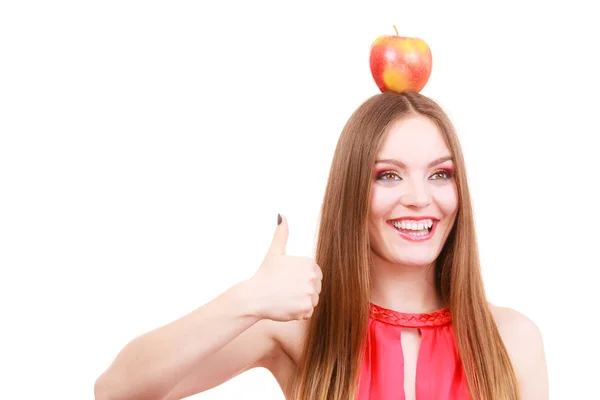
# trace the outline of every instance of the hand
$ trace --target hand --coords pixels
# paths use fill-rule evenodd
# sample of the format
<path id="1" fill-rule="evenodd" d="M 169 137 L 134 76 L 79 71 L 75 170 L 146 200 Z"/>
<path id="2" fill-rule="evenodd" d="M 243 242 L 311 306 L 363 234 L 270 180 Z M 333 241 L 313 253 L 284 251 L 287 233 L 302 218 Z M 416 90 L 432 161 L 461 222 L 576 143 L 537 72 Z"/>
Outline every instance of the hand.
<path id="1" fill-rule="evenodd" d="M 280 321 L 290 321 L 310 318 L 318 303 L 321 290 L 322 271 L 313 258 L 286 255 L 286 248 L 289 232 L 286 218 L 282 217 L 282 221 L 277 227 L 270 248 L 257 272 L 249 281 L 253 299 L 257 299 L 257 313 L 259 318 Z"/>

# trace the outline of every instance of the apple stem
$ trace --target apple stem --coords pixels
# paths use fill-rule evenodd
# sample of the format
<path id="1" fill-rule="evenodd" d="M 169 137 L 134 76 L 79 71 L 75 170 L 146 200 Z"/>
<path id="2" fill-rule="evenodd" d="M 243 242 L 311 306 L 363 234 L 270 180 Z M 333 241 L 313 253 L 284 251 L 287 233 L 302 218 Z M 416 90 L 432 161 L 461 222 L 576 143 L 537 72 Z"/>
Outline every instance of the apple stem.
<path id="1" fill-rule="evenodd" d="M 399 36 L 398 30 L 397 29 L 395 24 L 394 26 L 393 26 L 397 36 Z"/>

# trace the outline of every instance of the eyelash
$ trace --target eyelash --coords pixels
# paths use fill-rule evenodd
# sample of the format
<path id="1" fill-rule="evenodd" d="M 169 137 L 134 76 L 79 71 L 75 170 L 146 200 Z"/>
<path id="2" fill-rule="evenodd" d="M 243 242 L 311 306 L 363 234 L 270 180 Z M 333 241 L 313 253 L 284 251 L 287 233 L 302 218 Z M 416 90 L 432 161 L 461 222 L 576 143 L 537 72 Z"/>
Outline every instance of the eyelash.
<path id="1" fill-rule="evenodd" d="M 452 178 L 453 176 L 453 171 L 446 169 L 442 169 L 437 171 L 433 174 L 434 176 L 441 173 L 446 175 L 442 178 L 439 179 L 443 180 L 448 180 Z M 384 176 L 394 175 L 401 179 L 398 173 L 394 171 L 385 171 L 377 175 L 377 180 L 381 180 Z"/>

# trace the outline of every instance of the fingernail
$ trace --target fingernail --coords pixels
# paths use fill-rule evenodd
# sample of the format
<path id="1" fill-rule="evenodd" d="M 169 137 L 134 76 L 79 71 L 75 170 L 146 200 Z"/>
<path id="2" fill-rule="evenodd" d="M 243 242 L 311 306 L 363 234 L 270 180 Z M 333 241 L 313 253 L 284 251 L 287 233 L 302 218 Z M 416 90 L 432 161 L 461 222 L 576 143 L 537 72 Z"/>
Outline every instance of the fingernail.
<path id="1" fill-rule="evenodd" d="M 280 214 L 278 214 L 278 225 L 280 225 L 282 221 L 282 218 Z"/>

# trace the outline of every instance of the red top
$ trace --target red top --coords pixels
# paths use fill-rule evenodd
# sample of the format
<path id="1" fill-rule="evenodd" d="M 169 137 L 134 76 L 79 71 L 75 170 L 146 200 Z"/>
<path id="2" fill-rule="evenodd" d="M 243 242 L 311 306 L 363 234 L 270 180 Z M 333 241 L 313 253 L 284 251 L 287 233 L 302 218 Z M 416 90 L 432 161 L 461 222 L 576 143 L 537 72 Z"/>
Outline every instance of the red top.
<path id="1" fill-rule="evenodd" d="M 405 400 L 404 385 L 404 363 L 400 337 L 403 328 L 417 328 L 422 333 L 417 364 L 415 394 L 417 400 L 466 400 L 470 398 L 464 370 L 459 358 L 451 323 L 451 315 L 448 308 L 425 314 L 408 314 L 386 309 L 371 303 L 370 316 L 365 357 L 362 365 L 359 386 L 359 400 Z"/>

